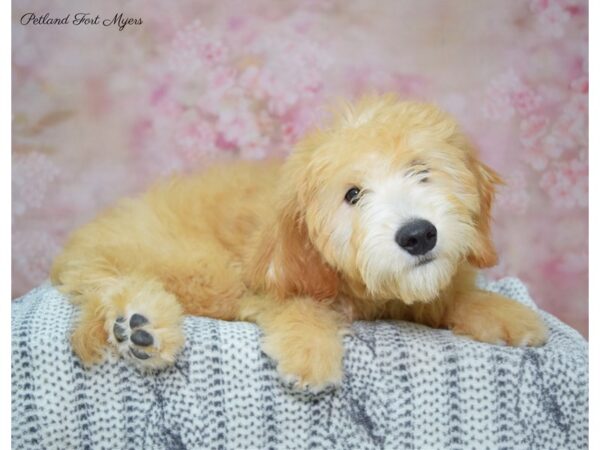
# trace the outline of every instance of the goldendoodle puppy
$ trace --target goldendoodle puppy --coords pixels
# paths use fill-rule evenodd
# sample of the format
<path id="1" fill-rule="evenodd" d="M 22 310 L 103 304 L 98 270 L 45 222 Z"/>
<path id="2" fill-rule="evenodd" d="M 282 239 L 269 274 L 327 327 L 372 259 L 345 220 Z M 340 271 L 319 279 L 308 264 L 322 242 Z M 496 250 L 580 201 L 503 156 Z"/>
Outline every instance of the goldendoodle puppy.
<path id="1" fill-rule="evenodd" d="M 318 389 L 342 381 L 343 335 L 353 320 L 400 319 L 448 329 L 486 343 L 539 346 L 545 342 L 548 330 L 535 312 L 512 300 L 475 287 L 476 269 L 494 266 L 497 257 L 490 235 L 490 209 L 499 176 L 480 161 L 453 119 L 430 104 L 398 101 L 392 96 L 366 98 L 340 112 L 331 127 L 313 132 L 300 142 L 286 163 L 245 163 L 213 169 L 193 178 L 176 177 L 155 187 L 140 198 L 125 200 L 74 234 L 52 268 L 52 279 L 81 309 L 72 337 L 73 348 L 86 365 L 101 361 L 108 347 L 142 367 L 157 368 L 173 363 L 183 345 L 182 314 L 202 315 L 225 320 L 247 320 L 259 323 L 264 333 L 263 349 L 276 360 L 280 374 L 298 386 Z"/>

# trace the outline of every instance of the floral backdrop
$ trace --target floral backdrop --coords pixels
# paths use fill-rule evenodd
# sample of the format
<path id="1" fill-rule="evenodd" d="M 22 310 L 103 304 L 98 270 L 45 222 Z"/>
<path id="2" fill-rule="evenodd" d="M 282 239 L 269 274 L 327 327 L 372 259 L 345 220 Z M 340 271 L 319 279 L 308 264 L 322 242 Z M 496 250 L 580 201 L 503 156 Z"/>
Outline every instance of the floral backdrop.
<path id="1" fill-rule="evenodd" d="M 12 53 L 13 86 L 12 208 L 13 296 L 19 296 L 47 278 L 49 264 L 69 233 L 121 196 L 141 191 L 153 180 L 174 171 L 191 171 L 217 161 L 285 155 L 304 132 L 324 117 L 324 106 L 339 97 L 352 98 L 364 93 L 394 91 L 403 97 L 434 101 L 458 117 L 486 160 L 506 178 L 495 208 L 495 237 L 502 260 L 487 276 L 518 276 L 527 282 L 538 304 L 587 335 L 588 282 L 588 19 L 587 2 L 576 0 L 349 1 L 345 0 L 265 1 L 51 1 L 19 0 L 13 2 Z M 111 19 L 117 14 L 143 21 L 137 25 L 73 24 L 73 16 L 81 11 Z M 68 13 L 71 24 L 21 24 L 22 15 L 29 12 L 63 19 Z"/>

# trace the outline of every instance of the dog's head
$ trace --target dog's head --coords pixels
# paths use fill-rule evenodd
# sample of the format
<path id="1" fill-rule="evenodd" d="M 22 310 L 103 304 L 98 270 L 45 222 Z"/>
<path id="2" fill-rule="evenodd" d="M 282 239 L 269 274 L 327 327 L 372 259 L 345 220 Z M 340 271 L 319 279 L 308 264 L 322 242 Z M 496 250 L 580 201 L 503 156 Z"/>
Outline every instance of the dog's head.
<path id="1" fill-rule="evenodd" d="M 490 213 L 495 184 L 501 182 L 498 175 L 478 160 L 474 150 L 451 118 L 432 105 L 412 102 L 399 102 L 391 96 L 364 99 L 341 113 L 330 128 L 312 133 L 301 142 L 283 168 L 278 223 L 272 233 L 263 263 L 267 285 L 275 288 L 279 295 L 309 295 L 319 298 L 335 296 L 340 280 L 354 286 L 361 286 L 364 295 L 375 300 L 400 299 L 407 303 L 433 300 L 450 281 L 460 263 L 466 260 L 477 268 L 490 267 L 496 263 L 496 254 L 490 235 Z"/>

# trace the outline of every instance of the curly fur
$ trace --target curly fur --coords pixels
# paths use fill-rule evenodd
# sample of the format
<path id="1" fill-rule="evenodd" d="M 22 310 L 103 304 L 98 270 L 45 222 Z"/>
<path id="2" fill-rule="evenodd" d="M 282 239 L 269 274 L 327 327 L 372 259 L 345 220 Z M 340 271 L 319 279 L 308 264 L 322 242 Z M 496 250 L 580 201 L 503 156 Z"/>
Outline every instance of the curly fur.
<path id="1" fill-rule="evenodd" d="M 366 97 L 356 104 L 344 106 L 331 126 L 306 135 L 286 162 L 248 163 L 217 167 L 194 177 L 175 177 L 156 186 L 140 198 L 127 199 L 75 233 L 53 265 L 52 280 L 78 304 L 82 311 L 71 341 L 76 352 L 86 364 L 101 360 L 108 344 L 143 367 L 160 367 L 172 363 L 182 346 L 181 315 L 185 313 L 222 319 L 255 321 L 264 329 L 264 350 L 277 361 L 280 374 L 302 386 L 318 389 L 341 382 L 343 349 L 340 338 L 353 320 L 396 319 L 411 320 L 435 327 L 445 327 L 484 342 L 517 345 L 541 345 L 546 339 L 546 327 L 534 312 L 509 299 L 476 289 L 475 269 L 493 266 L 497 259 L 490 233 L 491 211 L 495 187 L 502 179 L 482 162 L 453 119 L 431 104 L 398 101 L 394 96 Z M 435 260 L 421 266 L 393 240 L 395 231 L 412 218 L 425 218 L 436 225 L 439 240 L 431 253 Z M 115 319 L 142 312 L 149 320 L 148 330 L 155 338 L 147 360 L 137 360 L 110 337 Z M 344 201 L 345 192 L 352 186 L 362 187 L 359 201 L 353 206 Z"/>

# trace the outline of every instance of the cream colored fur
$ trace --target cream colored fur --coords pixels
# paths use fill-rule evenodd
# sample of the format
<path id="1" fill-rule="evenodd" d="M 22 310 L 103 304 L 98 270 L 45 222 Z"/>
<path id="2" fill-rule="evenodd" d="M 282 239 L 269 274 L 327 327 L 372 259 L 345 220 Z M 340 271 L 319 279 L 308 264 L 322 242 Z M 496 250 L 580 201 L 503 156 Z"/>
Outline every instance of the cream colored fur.
<path id="1" fill-rule="evenodd" d="M 514 345 L 540 345 L 546 341 L 547 329 L 535 312 L 505 297 L 479 290 L 474 283 L 476 269 L 495 265 L 496 255 L 490 234 L 490 211 L 498 175 L 481 162 L 455 122 L 433 105 L 398 101 L 392 96 L 366 98 L 344 109 L 330 127 L 308 134 L 286 162 L 248 163 L 217 167 L 194 177 L 176 177 L 158 185 L 139 198 L 127 199 L 74 233 L 52 268 L 52 280 L 82 310 L 71 339 L 75 351 L 86 365 L 101 361 L 109 347 L 143 367 L 157 368 L 173 363 L 184 342 L 181 324 L 183 314 L 201 315 L 226 320 L 249 320 L 258 323 L 264 331 L 263 350 L 277 361 L 280 374 L 300 386 L 316 389 L 342 382 L 342 337 L 353 320 L 400 319 L 446 328 L 484 342 Z M 393 240 L 395 232 L 404 222 L 416 218 L 426 218 L 438 228 L 438 241 L 431 253 L 436 259 L 422 266 Z M 118 343 L 114 335 L 115 320 L 128 321 L 136 313 L 148 319 L 141 328 L 153 336 L 152 345 L 139 347 L 127 340 Z M 353 185 L 361 188 L 360 200 L 354 206 L 343 200 L 346 193 Z M 136 358 L 131 349 L 144 352 L 146 359 Z"/>

